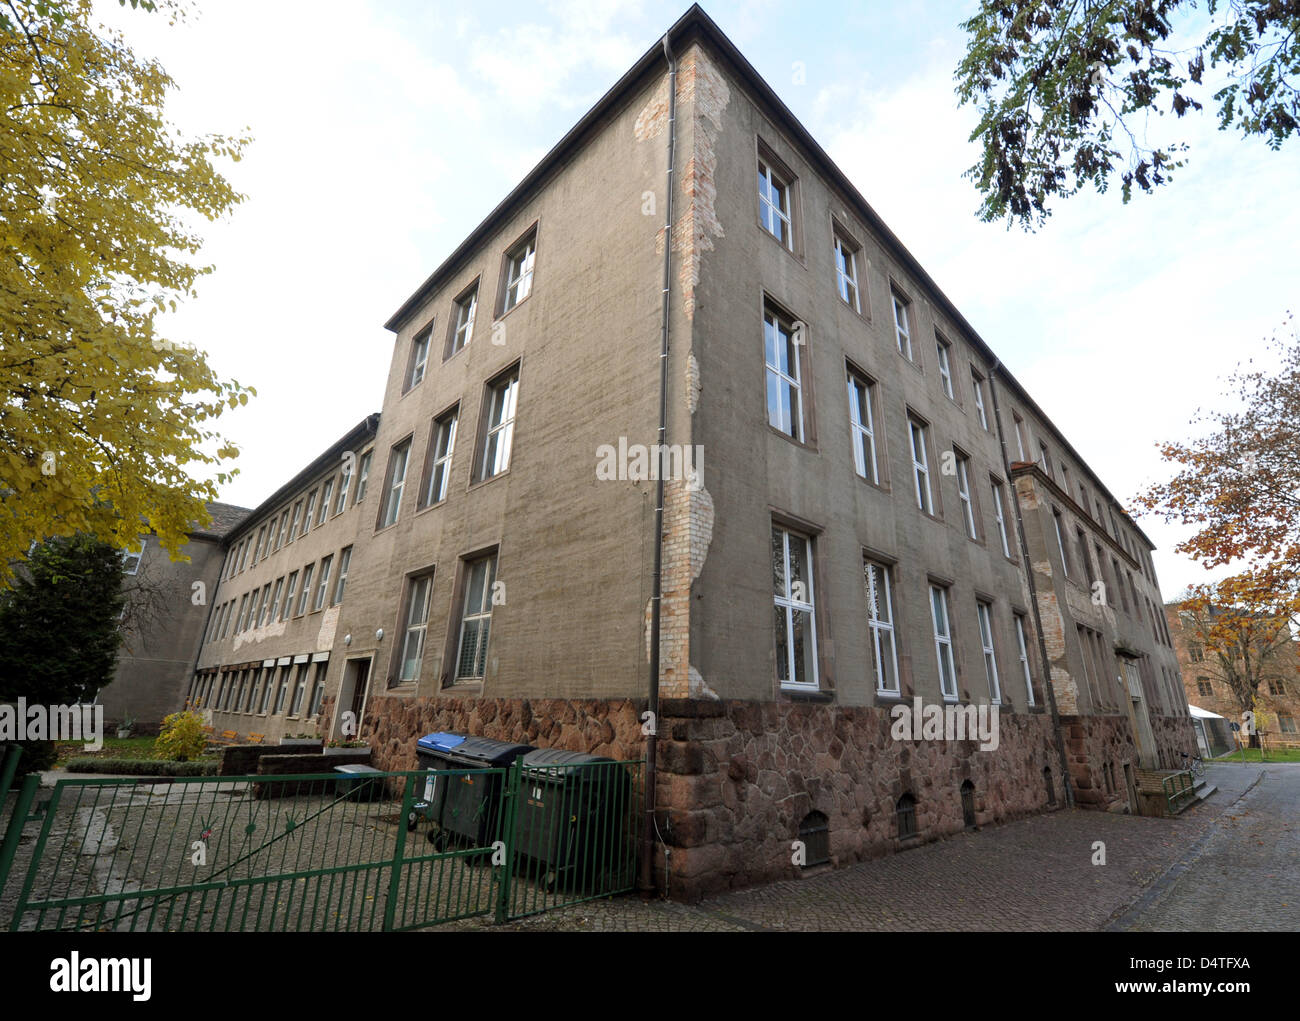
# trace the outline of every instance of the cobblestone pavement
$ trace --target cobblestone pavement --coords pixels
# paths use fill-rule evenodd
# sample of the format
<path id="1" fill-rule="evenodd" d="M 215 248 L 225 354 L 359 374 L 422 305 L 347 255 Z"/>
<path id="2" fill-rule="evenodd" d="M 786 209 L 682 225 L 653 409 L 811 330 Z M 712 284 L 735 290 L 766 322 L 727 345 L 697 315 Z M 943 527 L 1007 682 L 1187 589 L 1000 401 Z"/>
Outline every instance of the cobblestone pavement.
<path id="1" fill-rule="evenodd" d="M 1125 920 L 1135 928 L 1300 928 L 1300 766 L 1210 765 L 1207 773 L 1220 792 L 1173 820 L 1070 810 L 961 834 L 907 852 L 802 878 L 720 896 L 694 906 L 629 898 L 591 902 L 494 928 L 500 930 L 624 931 L 993 930 L 1097 930 Z M 1161 895 L 1140 917 L 1129 910 L 1151 891 Z M 1105 844 L 1106 865 L 1092 865 L 1095 841 Z M 1260 905 L 1275 906 L 1262 921 L 1255 914 Z M 474 921 L 458 924 L 460 928 L 489 927 Z M 1195 859 L 1181 880 L 1174 874 Z"/>
<path id="2" fill-rule="evenodd" d="M 1263 778 L 1247 794 L 1223 812 L 1219 820 L 1142 898 L 1111 927 L 1134 931 L 1300 931 L 1300 765 L 1251 765 L 1244 769 Z"/>

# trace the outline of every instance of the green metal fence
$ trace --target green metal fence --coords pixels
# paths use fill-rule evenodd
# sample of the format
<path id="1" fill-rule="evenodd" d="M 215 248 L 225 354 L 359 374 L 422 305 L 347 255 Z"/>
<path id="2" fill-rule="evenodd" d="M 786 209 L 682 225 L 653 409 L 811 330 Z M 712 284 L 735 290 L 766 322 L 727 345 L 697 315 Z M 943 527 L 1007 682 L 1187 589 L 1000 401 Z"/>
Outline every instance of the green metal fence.
<path id="1" fill-rule="evenodd" d="M 482 915 L 503 921 L 566 904 L 624 892 L 634 887 L 641 762 L 584 764 L 546 773 L 521 768 L 380 773 L 178 778 L 164 782 L 86 777 L 60 779 L 41 813 L 35 813 L 35 776 L 23 782 L 0 852 L 0 916 L 11 930 L 166 931 L 352 931 L 412 929 Z"/>

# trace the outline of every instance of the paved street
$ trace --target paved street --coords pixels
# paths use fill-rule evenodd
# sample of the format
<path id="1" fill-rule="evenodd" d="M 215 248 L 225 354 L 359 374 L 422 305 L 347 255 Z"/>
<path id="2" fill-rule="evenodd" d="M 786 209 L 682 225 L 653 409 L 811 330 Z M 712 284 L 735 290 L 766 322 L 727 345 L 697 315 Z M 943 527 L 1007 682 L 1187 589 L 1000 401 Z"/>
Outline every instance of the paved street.
<path id="1" fill-rule="evenodd" d="M 571 931 L 824 930 L 902 931 L 909 930 L 1297 929 L 1300 922 L 1300 766 L 1213 765 L 1208 776 L 1220 792 L 1176 819 L 1158 819 L 1078 811 L 1063 811 L 955 836 L 902 854 L 752 890 L 724 895 L 694 906 L 624 899 L 591 903 L 523 920 L 502 929 Z M 1105 844 L 1106 865 L 1092 865 L 1093 843 Z M 485 927 L 471 921 L 464 928 Z"/>

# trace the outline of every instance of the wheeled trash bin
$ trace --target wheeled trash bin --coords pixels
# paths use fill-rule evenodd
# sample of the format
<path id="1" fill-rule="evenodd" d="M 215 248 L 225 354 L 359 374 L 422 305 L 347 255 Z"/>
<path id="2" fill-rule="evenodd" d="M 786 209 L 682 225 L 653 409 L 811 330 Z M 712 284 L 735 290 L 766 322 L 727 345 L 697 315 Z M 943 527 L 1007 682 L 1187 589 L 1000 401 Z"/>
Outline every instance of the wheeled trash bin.
<path id="1" fill-rule="evenodd" d="M 487 847 L 496 837 L 504 779 L 500 773 L 467 773 L 462 771 L 508 768 L 518 757 L 535 749 L 531 745 L 502 742 L 487 738 L 466 736 L 454 745 L 449 739 L 462 736 L 442 734 L 437 748 L 430 746 L 427 760 L 434 770 L 431 801 L 432 817 L 438 821 L 440 837 L 458 838 L 476 847 Z"/>

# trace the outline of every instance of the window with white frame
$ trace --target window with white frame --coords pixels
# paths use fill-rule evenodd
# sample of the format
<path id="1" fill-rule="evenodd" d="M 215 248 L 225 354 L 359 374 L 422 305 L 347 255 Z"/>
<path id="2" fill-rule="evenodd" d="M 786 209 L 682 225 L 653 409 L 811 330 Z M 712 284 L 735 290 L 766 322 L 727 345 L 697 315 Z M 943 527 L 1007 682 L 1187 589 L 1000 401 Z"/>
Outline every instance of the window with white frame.
<path id="1" fill-rule="evenodd" d="M 302 586 L 296 611 L 296 616 L 300 616 L 306 614 L 312 589 L 312 581 L 314 570 L 314 564 L 309 564 L 303 569 L 302 582 Z"/>
<path id="2" fill-rule="evenodd" d="M 284 599 L 280 612 L 280 620 L 286 620 L 292 615 L 294 600 L 299 573 L 298 571 L 293 571 L 288 577 Z"/>
<path id="3" fill-rule="evenodd" d="M 409 579 L 402 647 L 402 659 L 398 677 L 399 683 L 418 681 L 424 649 L 432 581 L 433 575 L 427 574 Z"/>
<path id="4" fill-rule="evenodd" d="M 339 556 L 339 569 L 338 578 L 331 604 L 336 605 L 340 604 L 343 600 L 345 587 L 348 574 L 353 547 L 349 546 L 342 549 Z"/>
<path id="5" fill-rule="evenodd" d="M 321 495 L 319 515 L 316 523 L 318 527 L 328 519 L 334 484 L 334 479 L 330 478 L 324 484 Z"/>
<path id="6" fill-rule="evenodd" d="M 298 716 L 304 704 L 310 667 L 310 663 L 303 663 L 298 665 L 294 694 L 289 714 L 291 716 Z"/>
<path id="7" fill-rule="evenodd" d="M 491 554 L 466 563 L 464 567 L 464 591 L 462 617 L 455 676 L 456 682 L 481 680 L 485 677 L 492 608 L 492 599 L 496 568 L 496 554 Z"/>
<path id="8" fill-rule="evenodd" d="M 1025 424 L 1022 418 L 1017 414 L 1013 412 L 1013 421 L 1018 453 L 1018 462 L 1024 463 L 1028 461 L 1026 450 L 1027 441 Z"/>
<path id="9" fill-rule="evenodd" d="M 987 431 L 989 427 L 984 398 L 984 378 L 972 368 L 972 383 L 975 405 L 981 428 Z"/>
<path id="10" fill-rule="evenodd" d="M 354 505 L 361 503 L 364 497 L 367 484 L 369 471 L 373 454 L 373 450 L 368 450 L 361 457 L 358 468 L 358 478 Z"/>
<path id="11" fill-rule="evenodd" d="M 280 669 L 279 683 L 277 687 L 277 694 L 272 715 L 279 715 L 285 707 L 287 700 L 287 696 L 292 674 L 292 666 L 286 665 Z"/>
<path id="12" fill-rule="evenodd" d="M 478 285 L 477 280 L 454 304 L 455 312 L 454 322 L 446 357 L 449 357 L 468 345 L 472 338 L 477 308 Z"/>
<path id="13" fill-rule="evenodd" d="M 279 614 L 285 579 L 283 576 L 276 580 L 272 596 L 267 609 L 267 623 L 273 623 L 279 618 Z"/>
<path id="14" fill-rule="evenodd" d="M 421 382 L 425 375 L 433 329 L 434 325 L 430 324 L 417 333 L 412 339 L 405 383 L 403 393 L 408 391 Z"/>
<path id="15" fill-rule="evenodd" d="M 1017 613 L 1014 617 L 1017 646 L 1017 654 L 1026 688 L 1028 705 L 1032 707 L 1035 703 L 1027 646 L 1025 620 L 1022 614 Z"/>
<path id="16" fill-rule="evenodd" d="M 519 372 L 517 367 L 489 385 L 486 430 L 479 479 L 481 481 L 497 476 L 509 469 L 519 386 Z"/>
<path id="17" fill-rule="evenodd" d="M 407 439 L 394 447 L 389 459 L 388 478 L 385 488 L 385 500 L 379 527 L 384 528 L 396 523 L 399 517 L 401 500 L 403 493 L 411 440 Z"/>
<path id="18" fill-rule="evenodd" d="M 131 576 L 137 575 L 147 540 L 147 538 L 142 538 L 135 548 L 119 552 L 124 574 Z"/>
<path id="19" fill-rule="evenodd" d="M 246 592 L 241 598 L 239 604 L 239 609 L 235 619 L 235 627 L 234 632 L 237 636 L 245 630 L 245 626 L 249 596 Z"/>
<path id="20" fill-rule="evenodd" d="M 936 334 L 936 356 L 941 386 L 946 396 L 955 400 L 951 372 L 951 344 L 940 335 Z"/>
<path id="21" fill-rule="evenodd" d="M 318 491 L 314 489 L 307 495 L 301 534 L 306 535 L 312 526 L 314 509 L 315 509 Z"/>
<path id="22" fill-rule="evenodd" d="M 990 478 L 990 488 L 995 520 L 1004 556 L 1011 558 L 1008 533 L 1005 516 L 1003 498 L 1003 485 L 995 479 Z"/>
<path id="23" fill-rule="evenodd" d="M 985 670 L 992 704 L 1001 704 L 1000 682 L 997 668 L 993 637 L 991 604 L 983 601 L 977 601 L 977 613 Z"/>
<path id="24" fill-rule="evenodd" d="M 245 568 L 251 547 L 251 542 L 249 538 L 245 538 L 243 542 L 243 548 L 240 557 L 238 572 L 242 572 Z"/>
<path id="25" fill-rule="evenodd" d="M 290 512 L 286 507 L 280 517 L 276 532 L 276 537 L 272 548 L 277 551 L 281 548 L 285 541 Z"/>
<path id="26" fill-rule="evenodd" d="M 320 610 L 324 607 L 329 588 L 330 577 L 333 563 L 333 554 L 323 557 L 320 563 L 320 574 L 315 598 L 313 604 L 313 611 Z"/>
<path id="27" fill-rule="evenodd" d="M 763 227 L 789 250 L 793 252 L 793 236 L 791 220 L 790 187 L 784 175 L 774 169 L 769 162 L 760 157 L 758 163 L 758 182 L 760 221 Z"/>
<path id="28" fill-rule="evenodd" d="M 837 291 L 844 302 L 856 311 L 861 311 L 856 269 L 857 249 L 840 236 L 836 234 L 834 238 L 834 249 Z"/>
<path id="29" fill-rule="evenodd" d="M 851 431 L 855 466 L 858 475 L 874 483 L 879 483 L 878 465 L 875 444 L 875 435 L 873 399 L 874 384 L 849 369 L 847 376 Z"/>
<path id="30" fill-rule="evenodd" d="M 315 716 L 319 714 L 322 705 L 325 692 L 325 682 L 328 664 L 324 661 L 316 664 L 315 678 L 313 694 L 308 712 L 308 716 Z"/>
<path id="31" fill-rule="evenodd" d="M 772 529 L 771 551 L 774 587 L 774 621 L 777 679 L 782 688 L 815 689 L 819 688 L 814 591 L 813 586 L 813 546 L 810 538 L 775 525 Z"/>
<path id="32" fill-rule="evenodd" d="M 303 501 L 300 499 L 294 503 L 292 510 L 291 518 L 286 541 L 291 542 L 297 536 L 303 508 Z"/>
<path id="33" fill-rule="evenodd" d="M 942 694 L 945 700 L 956 700 L 958 696 L 957 683 L 950 620 L 948 590 L 943 586 L 930 584 L 930 594 L 933 630 L 938 669 Z"/>
<path id="34" fill-rule="evenodd" d="M 934 512 L 930 484 L 926 435 L 926 427 L 917 420 L 909 417 L 908 423 L 914 482 L 914 489 L 919 508 L 925 513 L 930 514 Z"/>
<path id="35" fill-rule="evenodd" d="M 968 537 L 972 539 L 978 538 L 974 503 L 970 485 L 969 472 L 969 460 L 967 456 L 958 454 L 955 459 L 956 474 L 959 499 L 964 523 Z"/>
<path id="36" fill-rule="evenodd" d="M 799 349 L 793 324 L 770 308 L 764 311 L 764 337 L 767 411 L 769 424 L 798 441 L 803 441 L 803 431 L 800 380 Z"/>
<path id="37" fill-rule="evenodd" d="M 447 495 L 450 470 L 458 421 L 458 408 L 454 408 L 433 421 L 428 453 L 429 473 L 426 487 L 421 495 L 420 506 L 425 507 L 441 502 Z"/>
<path id="38" fill-rule="evenodd" d="M 536 235 L 534 231 L 507 255 L 507 274 L 502 314 L 509 311 L 530 295 L 532 286 L 536 251 Z"/>
<path id="39" fill-rule="evenodd" d="M 1053 508 L 1052 512 L 1054 528 L 1062 563 L 1063 575 L 1068 578 L 1070 576 L 1069 565 L 1069 560 L 1063 534 L 1062 527 L 1061 514 L 1059 510 Z"/>
<path id="40" fill-rule="evenodd" d="M 897 342 L 899 351 L 909 360 L 913 359 L 911 339 L 910 303 L 896 291 L 891 290 L 891 300 L 895 324 Z"/>
<path id="41" fill-rule="evenodd" d="M 336 515 L 343 512 L 347 506 L 347 502 L 352 480 L 352 459 L 346 459 L 340 477 L 340 485 L 338 494 L 335 502 L 334 513 Z"/>
<path id="42" fill-rule="evenodd" d="M 895 642 L 894 618 L 889 567 L 868 559 L 864 559 L 864 573 L 873 664 L 877 692 L 883 694 L 898 694 L 900 689 Z"/>

